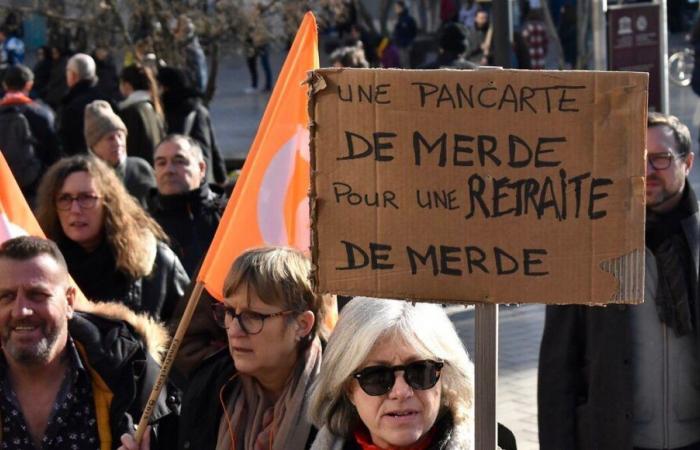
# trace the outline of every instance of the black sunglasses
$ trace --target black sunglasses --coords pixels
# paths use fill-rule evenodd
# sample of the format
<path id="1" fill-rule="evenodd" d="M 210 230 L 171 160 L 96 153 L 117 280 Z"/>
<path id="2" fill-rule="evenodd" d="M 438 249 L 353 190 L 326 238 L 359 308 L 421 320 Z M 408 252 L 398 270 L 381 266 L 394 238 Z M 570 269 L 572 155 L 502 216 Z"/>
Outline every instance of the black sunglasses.
<path id="1" fill-rule="evenodd" d="M 403 371 L 404 380 L 412 388 L 418 390 L 426 390 L 435 386 L 440 377 L 440 373 L 445 363 L 428 360 L 421 360 L 406 365 L 388 366 L 373 366 L 367 367 L 353 374 L 353 377 L 358 380 L 360 386 L 364 392 L 371 396 L 379 396 L 390 392 L 394 385 L 396 377 L 394 372 Z"/>

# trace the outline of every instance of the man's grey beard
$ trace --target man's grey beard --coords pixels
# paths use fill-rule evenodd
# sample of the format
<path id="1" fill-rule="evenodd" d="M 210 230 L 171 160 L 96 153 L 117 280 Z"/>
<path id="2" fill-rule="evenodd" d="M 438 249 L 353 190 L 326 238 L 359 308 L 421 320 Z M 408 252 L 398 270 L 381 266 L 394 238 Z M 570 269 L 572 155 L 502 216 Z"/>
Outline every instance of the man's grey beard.
<path id="1" fill-rule="evenodd" d="M 14 346 L 13 342 L 9 337 L 9 332 L 2 336 L 2 347 L 5 353 L 19 363 L 26 365 L 32 365 L 46 363 L 49 359 L 51 352 L 60 334 L 60 330 L 54 328 L 53 332 L 47 332 L 42 325 L 41 327 L 44 337 L 31 348 L 26 347 L 18 348 Z"/>

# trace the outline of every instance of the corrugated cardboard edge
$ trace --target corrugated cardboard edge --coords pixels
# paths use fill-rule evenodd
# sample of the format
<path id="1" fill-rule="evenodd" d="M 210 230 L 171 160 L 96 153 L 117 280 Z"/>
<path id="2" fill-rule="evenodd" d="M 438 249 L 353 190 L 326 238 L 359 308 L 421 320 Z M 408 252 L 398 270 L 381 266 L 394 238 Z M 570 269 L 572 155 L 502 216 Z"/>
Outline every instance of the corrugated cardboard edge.
<path id="1" fill-rule="evenodd" d="M 318 292 L 319 283 L 318 274 L 318 264 L 317 266 L 319 246 L 318 231 L 316 224 L 317 222 L 317 207 L 316 172 L 316 163 L 317 159 L 315 142 L 316 138 L 315 103 L 315 95 L 327 87 L 325 79 L 315 70 L 309 72 L 306 82 L 308 88 L 307 92 L 308 96 L 308 115 L 310 120 L 308 125 L 309 133 L 310 171 L 309 210 L 310 218 L 311 246 L 310 250 L 312 259 L 310 278 L 314 291 Z"/>

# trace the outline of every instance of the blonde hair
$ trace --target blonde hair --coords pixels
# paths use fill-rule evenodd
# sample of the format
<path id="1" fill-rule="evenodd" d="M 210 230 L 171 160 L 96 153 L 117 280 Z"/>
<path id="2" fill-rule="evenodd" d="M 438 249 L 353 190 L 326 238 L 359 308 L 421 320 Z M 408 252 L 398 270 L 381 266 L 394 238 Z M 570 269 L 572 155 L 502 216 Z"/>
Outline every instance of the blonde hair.
<path id="1" fill-rule="evenodd" d="M 69 175 L 78 172 L 86 172 L 93 180 L 101 197 L 105 212 L 103 228 L 105 237 L 116 258 L 116 269 L 134 278 L 138 278 L 149 275 L 153 269 L 153 260 L 147 256 L 153 254 L 154 238 L 166 242 L 168 238 L 161 228 L 127 191 L 122 182 L 117 176 L 113 169 L 97 158 L 90 155 L 79 155 L 62 159 L 49 168 L 39 185 L 37 197 L 37 219 L 47 236 L 54 241 L 68 239 L 61 226 L 56 209 L 56 198 Z"/>
<path id="2" fill-rule="evenodd" d="M 254 291 L 264 303 L 276 305 L 299 312 L 310 311 L 315 314 L 315 323 L 307 338 L 308 343 L 317 335 L 324 316 L 321 297 L 316 295 L 313 291 L 310 279 L 311 264 L 308 258 L 301 252 L 295 249 L 286 247 L 263 247 L 248 250 L 239 256 L 234 262 L 225 279 L 223 293 L 225 297 L 229 297 L 243 284 Z"/>
<path id="3" fill-rule="evenodd" d="M 347 389 L 354 373 L 359 369 L 379 340 L 386 337 L 402 340 L 416 351 L 421 358 L 438 360 L 445 363 L 441 373 L 442 396 L 441 401 L 443 412 L 450 411 L 455 426 L 472 428 L 473 380 L 473 366 L 450 320 L 440 306 L 423 303 L 412 304 L 404 301 L 356 297 L 341 312 L 339 320 L 325 348 L 320 374 L 314 385 L 309 403 L 309 417 L 317 427 L 327 426 L 334 435 L 347 437 L 361 421 L 356 410 L 347 397 Z"/>

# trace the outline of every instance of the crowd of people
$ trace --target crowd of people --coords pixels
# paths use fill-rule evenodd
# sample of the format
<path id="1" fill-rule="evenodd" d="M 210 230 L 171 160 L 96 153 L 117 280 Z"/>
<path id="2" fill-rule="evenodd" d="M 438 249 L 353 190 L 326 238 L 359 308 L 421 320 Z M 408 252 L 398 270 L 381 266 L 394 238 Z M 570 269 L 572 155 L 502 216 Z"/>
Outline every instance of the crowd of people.
<path id="1" fill-rule="evenodd" d="M 0 243 L 0 449 L 245 449 L 334 450 L 379 449 L 453 450 L 474 448 L 473 365 L 446 312 L 438 305 L 357 297 L 344 304 L 334 328 L 325 319 L 331 306 L 311 289 L 311 260 L 298 250 L 274 246 L 247 250 L 232 263 L 225 281 L 222 302 L 204 294 L 184 339 L 169 380 L 157 400 L 143 439 L 136 443 L 133 432 L 156 380 L 168 337 L 180 321 L 193 281 L 226 208 L 225 171 L 208 111 L 201 98 L 203 70 L 128 64 L 115 77 L 118 94 L 98 83 L 99 60 L 83 52 L 66 57 L 56 48 L 46 50 L 33 71 L 16 60 L 5 69 L 0 107 L 0 147 L 47 238 L 19 237 Z M 687 178 L 694 161 L 689 131 L 677 118 L 650 112 L 647 133 L 646 303 L 637 307 L 548 306 L 538 374 L 539 430 L 541 449 L 700 449 L 700 405 L 698 263 L 700 252 L 700 224 L 697 200 Z M 467 67 L 489 62 L 490 45 L 471 46 L 469 27 L 485 42 L 489 40 L 488 13 L 470 2 L 447 15 L 440 33 L 438 58 L 424 67 Z M 397 1 L 397 28 L 374 59 L 409 65 L 417 27 L 405 3 Z M 368 67 L 372 64 L 360 45 L 336 49 L 331 60 L 339 66 Z M 190 24 L 182 22 L 182 38 L 190 47 L 189 66 L 201 65 Z M 499 433 L 499 447 L 516 449 L 512 434 Z M 351 23 L 347 32 L 361 41 L 362 31 Z M 53 78 L 60 71 L 62 85 Z"/>
<path id="2" fill-rule="evenodd" d="M 490 3 L 477 0 L 440 0 L 439 5 L 439 27 L 430 30 L 428 17 L 416 19 L 415 15 L 424 16 L 427 2 L 411 2 L 396 0 L 394 4 L 393 28 L 383 35 L 379 35 L 360 20 L 353 1 L 345 1 L 344 19 L 332 29 L 337 36 L 327 47 L 331 66 L 361 68 L 370 67 L 427 69 L 446 68 L 467 69 L 494 64 L 494 32 L 491 20 Z M 567 2 L 557 16 L 556 30 L 551 30 L 546 26 L 544 9 L 537 2 L 522 0 L 513 3 L 517 12 L 514 25 L 513 59 L 512 66 L 523 69 L 545 69 L 551 32 L 558 33 L 565 53 L 563 57 L 569 68 L 575 66 L 575 36 L 571 36 L 571 29 L 575 30 L 575 17 L 571 17 L 572 7 Z"/>

